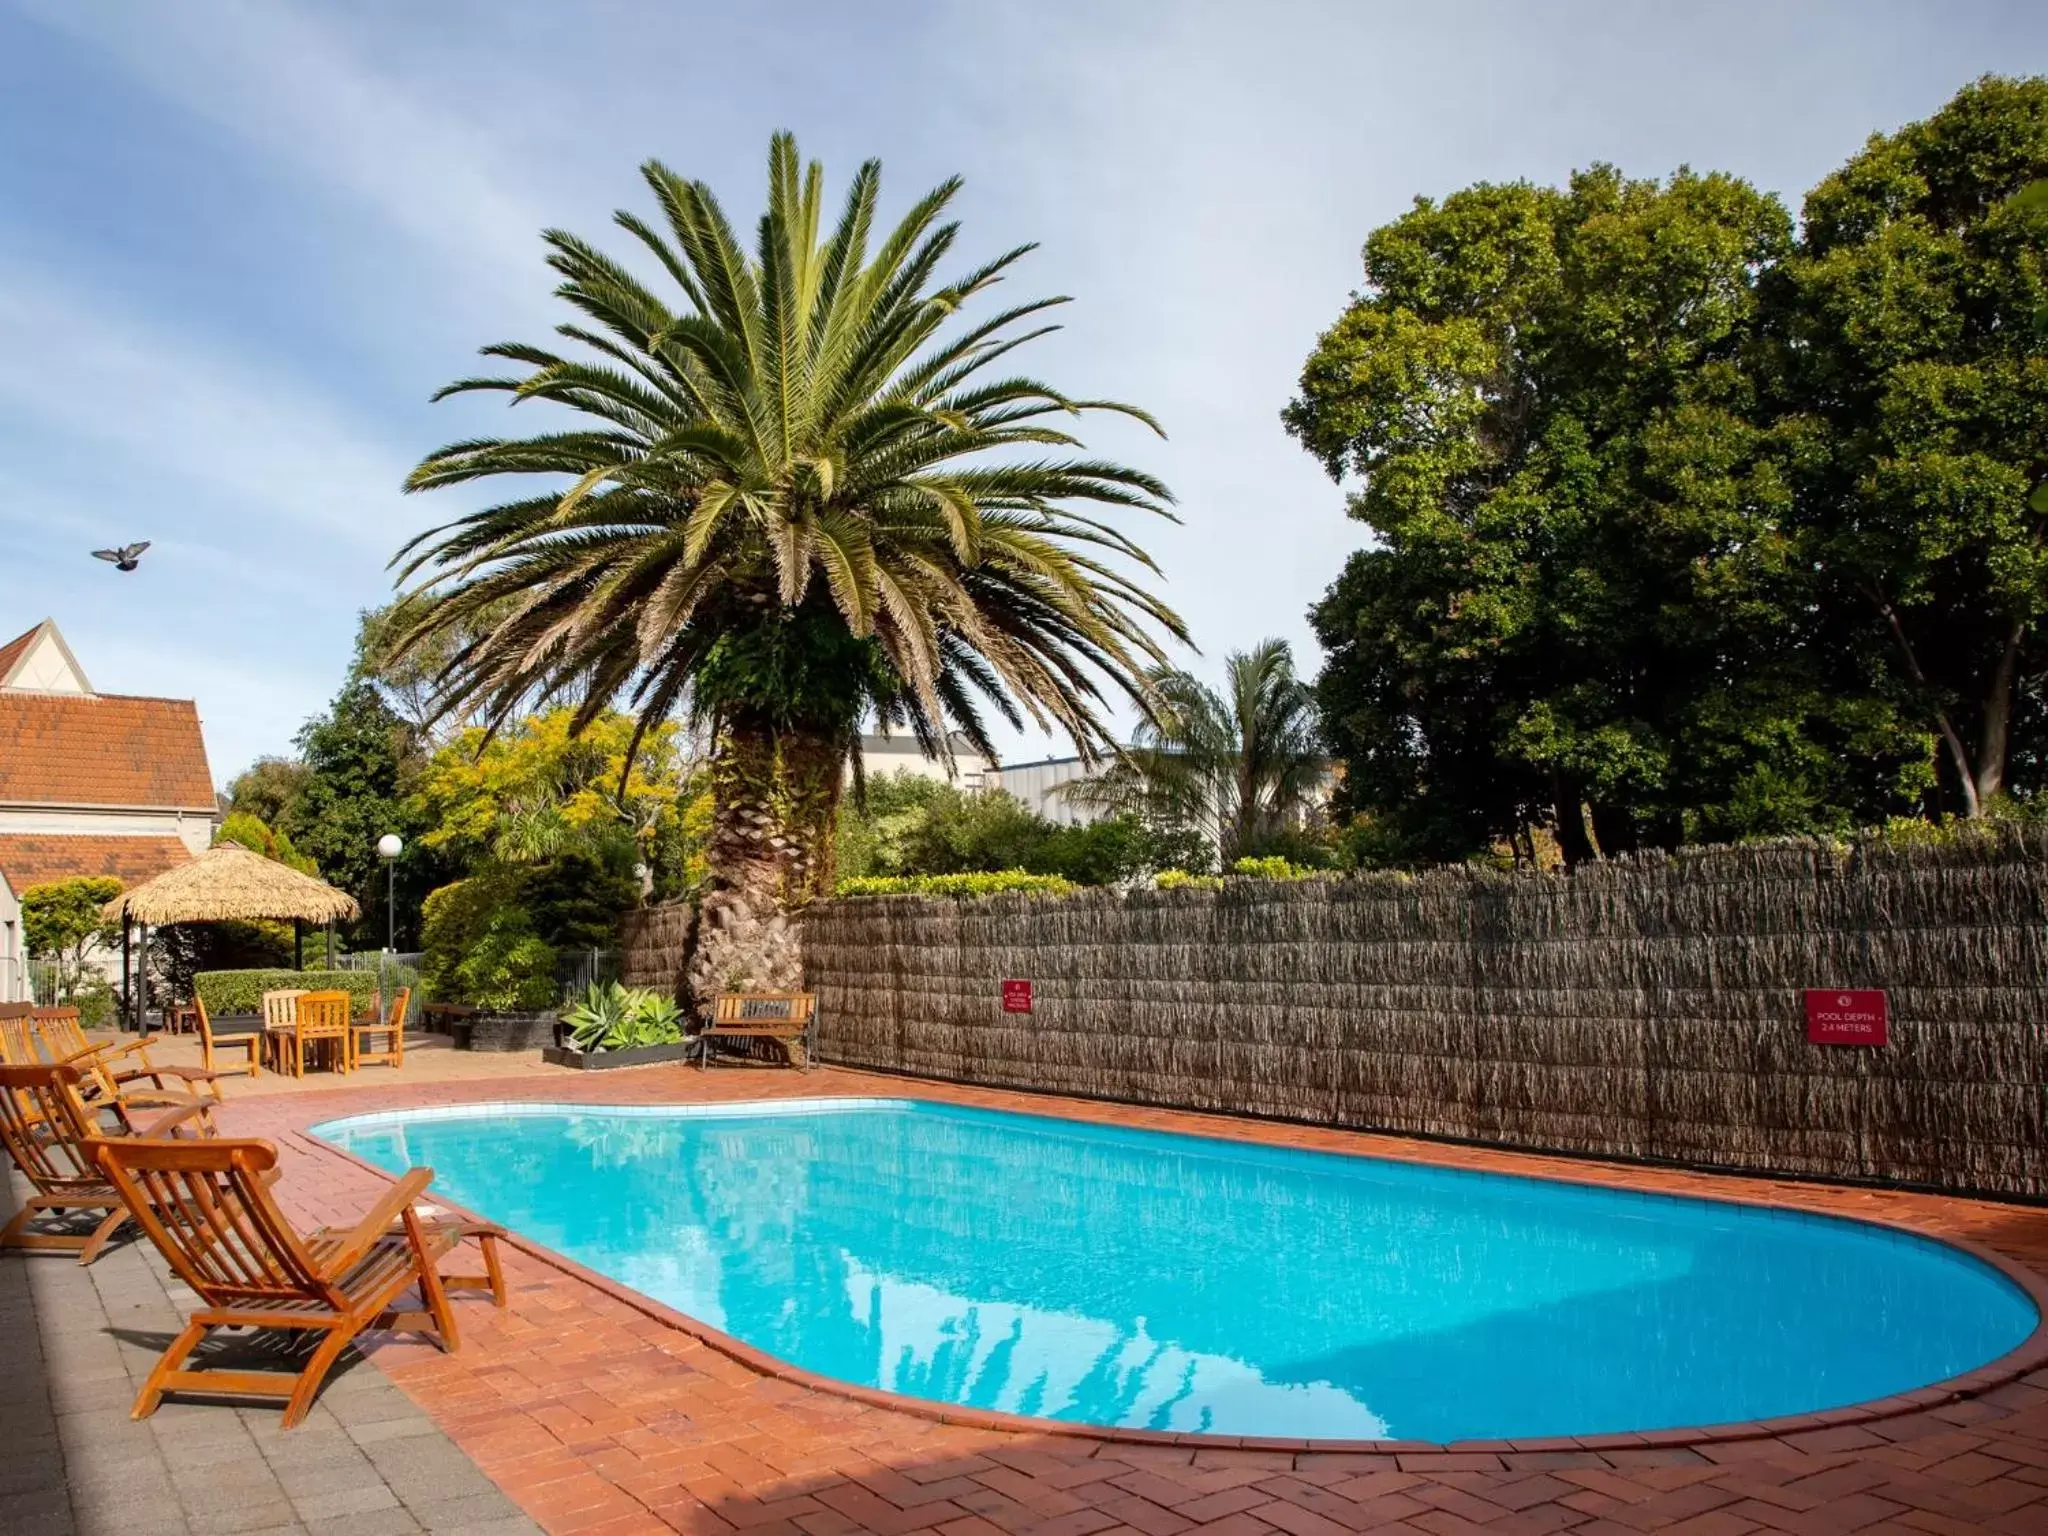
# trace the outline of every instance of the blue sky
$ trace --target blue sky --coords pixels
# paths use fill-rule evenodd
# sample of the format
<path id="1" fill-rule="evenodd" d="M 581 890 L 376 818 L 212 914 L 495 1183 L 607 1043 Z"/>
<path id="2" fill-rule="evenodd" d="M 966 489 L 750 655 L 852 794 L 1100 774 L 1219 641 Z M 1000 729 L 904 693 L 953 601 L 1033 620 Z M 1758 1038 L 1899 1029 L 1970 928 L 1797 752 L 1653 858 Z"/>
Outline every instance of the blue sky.
<path id="1" fill-rule="evenodd" d="M 1041 240 L 1018 285 L 1077 297 L 1031 368 L 1069 391 L 1134 399 L 1164 420 L 1165 444 L 1111 423 L 1090 428 L 1090 445 L 1159 472 L 1178 494 L 1185 523 L 1147 538 L 1211 669 L 1226 651 L 1280 633 L 1314 663 L 1303 612 L 1361 540 L 1337 490 L 1278 426 L 1303 358 L 1356 283 L 1361 240 L 1411 201 L 1487 178 L 1556 182 L 1595 159 L 1647 176 L 1684 164 L 1739 173 L 1791 201 L 1875 132 L 1927 114 L 1976 74 L 2048 71 L 2048 4 L 1977 2 L 1665 6 L 1056 0 L 714 7 L 652 0 L 351 0 L 0 0 L 0 632 L 56 616 L 97 687 L 198 697 L 218 779 L 287 743 L 339 683 L 360 609 L 388 596 L 385 560 L 404 538 L 456 509 L 396 489 L 424 450 L 503 422 L 497 402 L 426 403 L 489 340 L 541 338 L 556 318 L 536 234 L 556 224 L 612 242 L 611 210 L 644 203 L 634 168 L 649 155 L 713 184 L 744 223 L 757 211 L 768 134 L 787 126 L 836 180 L 878 155 L 894 206 L 959 172 L 968 255 Z M 155 541 L 139 572 L 123 577 L 86 552 L 132 537 Z M 1014 756 L 1042 755 L 1047 743 L 1014 737 Z"/>

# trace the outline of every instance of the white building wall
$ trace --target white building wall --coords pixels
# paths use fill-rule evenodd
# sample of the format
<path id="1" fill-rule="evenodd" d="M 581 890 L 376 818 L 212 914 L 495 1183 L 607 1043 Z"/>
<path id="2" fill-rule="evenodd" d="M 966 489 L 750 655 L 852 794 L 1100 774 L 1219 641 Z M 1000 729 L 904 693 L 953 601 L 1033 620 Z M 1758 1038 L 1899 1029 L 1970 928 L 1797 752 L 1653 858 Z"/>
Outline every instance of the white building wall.
<path id="1" fill-rule="evenodd" d="M 1093 776 L 1096 771 L 1085 767 L 1078 758 L 1064 758 L 1000 767 L 988 782 L 990 787 L 998 787 L 1023 802 L 1027 807 L 1057 824 L 1074 826 L 1099 820 L 1099 812 L 1072 803 L 1059 789 L 1060 785 Z"/>
<path id="2" fill-rule="evenodd" d="M 22 935 L 21 915 L 18 901 L 4 879 L 0 879 L 0 1003 L 29 1001 L 26 968 L 25 945 Z"/>
<path id="3" fill-rule="evenodd" d="M 46 625 L 15 666 L 9 687 L 27 691 L 79 694 L 89 693 L 91 688 L 51 626 Z"/>
<path id="4" fill-rule="evenodd" d="M 213 815 L 193 810 L 134 810 L 13 805 L 0 807 L 0 834 L 27 835 L 66 835 L 178 837 L 195 856 L 210 847 L 215 821 Z"/>
<path id="5" fill-rule="evenodd" d="M 901 771 L 917 776 L 954 784 L 963 789 L 983 788 L 994 767 L 992 762 L 962 743 L 956 742 L 954 760 L 950 766 L 943 760 L 926 757 L 913 736 L 880 737 L 867 735 L 861 743 L 864 773 L 870 777 L 880 777 Z"/>

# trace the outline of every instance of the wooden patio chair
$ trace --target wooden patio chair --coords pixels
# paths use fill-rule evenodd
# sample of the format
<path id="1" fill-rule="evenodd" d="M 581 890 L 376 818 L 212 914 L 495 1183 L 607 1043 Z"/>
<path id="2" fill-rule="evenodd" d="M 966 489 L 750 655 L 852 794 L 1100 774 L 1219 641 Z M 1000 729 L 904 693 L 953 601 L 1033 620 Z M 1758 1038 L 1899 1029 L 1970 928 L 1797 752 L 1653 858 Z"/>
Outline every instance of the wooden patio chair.
<path id="1" fill-rule="evenodd" d="M 261 1076 L 261 1066 L 259 1059 L 266 1034 L 260 1029 L 253 1033 L 218 1038 L 214 1035 L 208 1010 L 202 998 L 195 992 L 192 1007 L 201 1044 L 203 1065 L 206 1071 L 215 1074 L 214 1090 L 219 1093 L 217 1077 L 233 1075 Z M 223 1065 L 216 1062 L 216 1052 L 227 1057 L 239 1052 L 242 1058 Z"/>
<path id="2" fill-rule="evenodd" d="M 402 1068 L 404 1059 L 404 1033 L 411 988 L 401 988 L 396 994 L 384 1019 L 380 1021 L 374 1018 L 356 1021 L 352 1026 L 352 1048 L 354 1065 L 359 1067 L 366 1062 L 387 1063 L 396 1068 Z M 377 1041 L 378 1049 L 365 1050 L 365 1041 Z"/>
<path id="3" fill-rule="evenodd" d="M 148 1034 L 131 1041 L 93 1042 L 84 1033 L 80 1012 L 75 1008 L 38 1008 L 32 1017 L 32 1027 L 46 1060 L 78 1064 L 88 1073 L 84 1096 L 89 1104 L 118 1097 L 142 1107 L 168 1107 L 195 1101 L 221 1102 L 216 1073 L 210 1069 L 156 1064 L 148 1053 L 160 1037 Z"/>
<path id="4" fill-rule="evenodd" d="M 0 1065 L 0 1141 L 34 1189 L 20 1211 L 0 1231 L 0 1248 L 77 1252 L 80 1265 L 90 1264 L 132 1214 L 96 1164 L 93 1145 L 104 1137 L 104 1129 L 79 1092 L 84 1074 L 75 1065 Z M 49 1233 L 30 1230 L 33 1221 L 49 1212 L 106 1211 L 89 1233 Z M 143 1134 L 161 1138 L 188 1124 L 199 1130 L 205 1106 L 194 1104 L 171 1109 L 144 1128 Z M 132 1134 L 135 1127 L 122 1115 L 122 1132 Z"/>
<path id="5" fill-rule="evenodd" d="M 346 991 L 304 992 L 295 1002 L 295 1028 L 283 1041 L 290 1053 L 290 1067 L 294 1077 L 303 1077 L 308 1052 L 331 1048 L 335 1055 L 335 1069 L 345 1073 L 350 1069 L 351 1043 L 350 997 Z"/>
<path id="6" fill-rule="evenodd" d="M 279 989 L 263 992 L 261 999 L 263 1022 L 263 1050 L 273 1070 L 282 1073 L 289 1062 L 290 1043 L 288 1038 L 296 1032 L 296 1000 L 305 995 L 307 989 Z"/>
<path id="7" fill-rule="evenodd" d="M 270 1143 L 247 1139 L 193 1141 L 109 1139 L 96 1144 L 100 1168 L 180 1278 L 203 1302 L 148 1376 L 131 1412 L 137 1420 L 152 1414 L 166 1391 L 285 1399 L 284 1429 L 302 1421 L 328 1372 L 352 1339 L 368 1328 L 430 1333 L 445 1352 L 457 1349 L 460 1335 L 446 1289 L 454 1278 L 438 1274 L 437 1263 L 470 1235 L 483 1241 L 493 1280 L 498 1280 L 494 1227 L 433 1219 L 415 1205 L 434 1177 L 430 1169 L 411 1169 L 352 1229 L 322 1229 L 302 1236 L 281 1213 L 269 1189 L 278 1154 Z M 297 1375 L 227 1369 L 187 1370 L 184 1364 L 212 1329 L 254 1328 L 311 1333 L 319 1340 Z M 422 1306 L 402 1309 L 395 1303 L 416 1286 Z M 501 1279 L 494 1298 L 504 1304 Z"/>

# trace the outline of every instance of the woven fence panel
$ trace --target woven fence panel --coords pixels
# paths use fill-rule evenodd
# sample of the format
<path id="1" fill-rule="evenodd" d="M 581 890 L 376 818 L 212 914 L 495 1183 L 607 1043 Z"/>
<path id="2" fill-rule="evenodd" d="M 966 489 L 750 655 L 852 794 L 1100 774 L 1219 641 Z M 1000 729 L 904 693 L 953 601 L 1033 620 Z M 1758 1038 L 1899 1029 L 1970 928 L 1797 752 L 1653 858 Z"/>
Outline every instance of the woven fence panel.
<path id="1" fill-rule="evenodd" d="M 620 979 L 624 985 L 650 988 L 679 996 L 689 943 L 694 930 L 695 910 L 690 904 L 679 903 L 640 909 L 629 913 L 623 923 L 620 941 Z"/>
<path id="2" fill-rule="evenodd" d="M 1988 1193 L 2048 1196 L 2048 832 L 2011 827 L 1977 840 L 1933 846 L 1781 844 L 1619 860 L 1565 878 L 1447 870 L 1427 874 L 1043 900 L 1017 896 L 965 902 L 896 897 L 838 901 L 813 909 L 805 925 L 806 974 L 820 1001 L 822 1055 L 842 1063 L 961 1081 L 1550 1150 L 1810 1176 L 1904 1182 Z M 1891 1043 L 1882 1050 L 1808 1045 L 1801 995 L 1807 987 L 1886 989 Z M 1030 1014 L 1002 1011 L 1003 980 L 1033 983 Z"/>

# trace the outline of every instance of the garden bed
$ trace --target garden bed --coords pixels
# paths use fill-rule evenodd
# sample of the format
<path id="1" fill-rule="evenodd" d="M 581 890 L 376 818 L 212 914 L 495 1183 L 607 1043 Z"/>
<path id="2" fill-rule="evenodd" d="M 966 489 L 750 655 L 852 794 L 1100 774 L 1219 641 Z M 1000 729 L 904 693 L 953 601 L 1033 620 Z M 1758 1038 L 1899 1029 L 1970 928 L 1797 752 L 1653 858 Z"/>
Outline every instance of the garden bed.
<path id="1" fill-rule="evenodd" d="M 695 1041 L 682 1041 L 668 1044 L 586 1053 L 569 1046 L 551 1046 L 543 1049 L 542 1058 L 545 1063 L 583 1070 L 604 1070 L 682 1061 L 690 1058 L 699 1049 Z"/>
<path id="2" fill-rule="evenodd" d="M 512 1052 L 552 1047 L 557 1037 L 558 1015 L 551 1011 L 531 1013 L 501 1013 L 479 1012 L 452 1022 L 453 1049 L 486 1052 Z"/>

